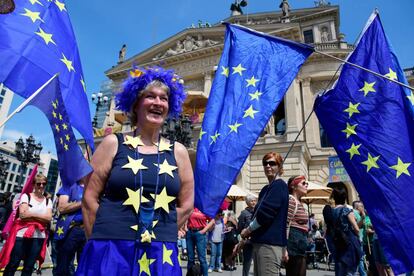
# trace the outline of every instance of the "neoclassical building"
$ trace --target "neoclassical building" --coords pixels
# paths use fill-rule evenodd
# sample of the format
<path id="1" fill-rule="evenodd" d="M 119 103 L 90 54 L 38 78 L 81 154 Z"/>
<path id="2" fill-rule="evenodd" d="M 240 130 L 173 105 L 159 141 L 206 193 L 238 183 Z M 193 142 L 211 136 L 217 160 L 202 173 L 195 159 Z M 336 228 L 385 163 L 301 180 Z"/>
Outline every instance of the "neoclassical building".
<path id="1" fill-rule="evenodd" d="M 328 157 L 337 155 L 321 128 L 315 113 L 311 115 L 306 126 L 305 121 L 312 111 L 316 95 L 328 88 L 338 76 L 339 62 L 320 54 L 313 53 L 303 66 L 287 92 L 282 103 L 278 107 L 250 154 L 234 184 L 245 190 L 257 193 L 267 182 L 263 172 L 261 161 L 262 156 L 269 151 L 276 151 L 284 156 L 290 151 L 284 165 L 285 173 L 283 177 L 287 180 L 290 176 L 303 174 L 311 181 L 325 186 L 344 185 L 348 189 L 350 202 L 358 197 L 351 181 L 329 183 L 329 170 Z M 104 73 L 114 82 L 115 88 L 124 80 L 133 64 L 143 66 L 160 65 L 167 68 L 173 68 L 185 81 L 188 93 L 184 111 L 191 119 L 193 123 L 193 144 L 189 149 L 191 159 L 194 165 L 197 140 L 204 114 L 205 108 L 223 47 L 225 27 L 220 23 L 210 26 L 202 26 L 184 29 L 173 36 L 119 63 Z M 234 15 L 222 21 L 240 24 L 258 31 L 300 42 L 311 44 L 319 50 L 344 60 L 354 47 L 344 41 L 344 35 L 340 33 L 340 6 L 320 5 L 314 8 L 292 9 L 285 17 L 282 11 L 257 13 L 247 15 Z M 108 126 L 122 128 L 123 131 L 129 130 L 128 120 L 124 114 L 114 111 L 114 102 L 104 123 L 104 128 Z M 293 143 L 303 127 L 305 127 L 295 143 Z M 405 72 L 412 78 L 412 69 Z M 97 142 L 102 139 L 98 137 Z"/>

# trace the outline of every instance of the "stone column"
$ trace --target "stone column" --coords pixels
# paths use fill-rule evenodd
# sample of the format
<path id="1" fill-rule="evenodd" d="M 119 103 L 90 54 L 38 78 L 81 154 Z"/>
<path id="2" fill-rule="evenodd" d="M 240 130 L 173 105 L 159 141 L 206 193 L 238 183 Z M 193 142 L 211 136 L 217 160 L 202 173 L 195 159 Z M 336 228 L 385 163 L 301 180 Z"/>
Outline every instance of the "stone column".
<path id="1" fill-rule="evenodd" d="M 204 73 L 204 93 L 208 99 L 212 85 L 212 76 L 213 72 L 209 71 Z"/>
<path id="2" fill-rule="evenodd" d="M 294 141 L 298 133 L 302 126 L 302 120 L 300 92 L 299 82 L 296 78 L 292 83 L 287 92 L 285 96 L 286 132 L 287 141 Z M 298 139 L 303 141 L 303 133 Z"/>
<path id="3" fill-rule="evenodd" d="M 307 144 L 310 148 L 314 148 L 321 143 L 317 142 L 319 138 L 319 122 L 314 112 L 305 127 Z M 301 81 L 302 83 L 303 102 L 304 106 L 304 117 L 306 121 L 306 119 L 312 111 L 315 98 L 310 88 L 311 78 L 306 78 Z"/>

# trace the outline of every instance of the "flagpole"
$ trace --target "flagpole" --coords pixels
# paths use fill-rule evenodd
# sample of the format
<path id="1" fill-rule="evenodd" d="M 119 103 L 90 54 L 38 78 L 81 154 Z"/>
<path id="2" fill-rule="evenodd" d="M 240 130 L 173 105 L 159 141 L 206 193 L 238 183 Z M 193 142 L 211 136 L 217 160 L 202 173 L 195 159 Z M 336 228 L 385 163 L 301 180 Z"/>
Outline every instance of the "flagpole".
<path id="1" fill-rule="evenodd" d="M 55 78 L 60 74 L 58 73 L 55 74 L 37 90 L 18 107 L 0 124 L 0 128 L 1 127 L 10 119 L 17 113 L 21 111 L 34 97 L 38 94 Z"/>
<path id="2" fill-rule="evenodd" d="M 366 68 L 353 63 L 347 61 L 329 54 L 322 52 L 318 50 L 314 49 L 314 52 L 334 59 L 350 65 L 380 77 L 395 83 L 400 85 L 413 91 L 414 91 L 414 88 L 408 85 L 393 79 L 387 77 L 376 72 Z"/>

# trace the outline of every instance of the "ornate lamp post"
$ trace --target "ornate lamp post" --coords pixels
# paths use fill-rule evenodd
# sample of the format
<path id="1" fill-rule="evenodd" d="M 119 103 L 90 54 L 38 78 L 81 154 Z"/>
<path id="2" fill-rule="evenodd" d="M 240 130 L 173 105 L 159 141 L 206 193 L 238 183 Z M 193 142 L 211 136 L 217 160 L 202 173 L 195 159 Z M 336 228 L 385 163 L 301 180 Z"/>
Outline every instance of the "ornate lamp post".
<path id="1" fill-rule="evenodd" d="M 22 136 L 16 143 L 15 151 L 16 157 L 21 163 L 20 170 L 20 175 L 18 187 L 15 190 L 15 192 L 21 192 L 22 188 L 23 178 L 23 174 L 26 170 L 29 163 L 38 163 L 40 159 L 40 153 L 43 147 L 40 142 L 36 144 L 35 138 L 31 134 L 26 140 L 24 143 Z"/>
<path id="2" fill-rule="evenodd" d="M 110 104 L 109 98 L 107 96 L 103 96 L 103 93 L 100 92 L 96 94 L 94 92 L 91 96 L 92 102 L 95 103 L 96 107 L 95 115 L 92 122 L 92 126 L 95 128 L 97 128 L 98 124 L 98 119 L 97 114 L 101 107 L 102 107 L 106 106 Z"/>
<path id="3" fill-rule="evenodd" d="M 7 178 L 7 169 L 9 168 L 10 162 L 4 155 L 0 154 L 0 183 L 3 184 Z"/>
<path id="4" fill-rule="evenodd" d="M 181 116 L 177 119 L 173 118 L 166 120 L 163 126 L 162 131 L 162 136 L 169 139 L 173 141 L 177 141 L 181 143 L 187 147 L 191 147 L 192 143 L 192 130 L 193 128 L 192 123 L 188 116 Z"/>

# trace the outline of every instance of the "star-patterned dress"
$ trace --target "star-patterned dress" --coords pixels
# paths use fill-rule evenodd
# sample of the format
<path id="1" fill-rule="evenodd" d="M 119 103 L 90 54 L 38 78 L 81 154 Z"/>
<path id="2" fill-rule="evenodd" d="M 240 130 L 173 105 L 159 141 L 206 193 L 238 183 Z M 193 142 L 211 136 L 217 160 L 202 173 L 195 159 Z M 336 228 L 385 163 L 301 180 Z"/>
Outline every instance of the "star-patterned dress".
<path id="1" fill-rule="evenodd" d="M 180 183 L 176 161 L 174 155 L 174 144 L 168 140 L 161 138 L 158 144 L 158 153 L 150 154 L 142 154 L 137 151 L 138 146 L 142 144 L 139 136 L 135 137 L 116 134 L 118 141 L 118 149 L 113 161 L 112 168 L 97 210 L 96 218 L 91 237 L 85 247 L 81 259 L 76 275 L 182 275 L 178 259 L 177 236 L 178 229 L 177 222 L 176 202 L 180 187 Z"/>

